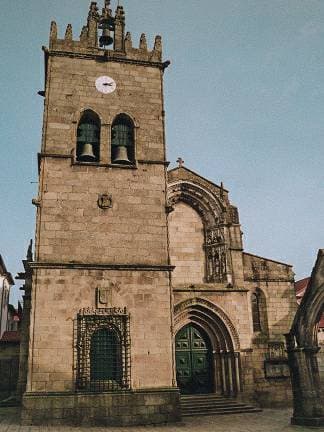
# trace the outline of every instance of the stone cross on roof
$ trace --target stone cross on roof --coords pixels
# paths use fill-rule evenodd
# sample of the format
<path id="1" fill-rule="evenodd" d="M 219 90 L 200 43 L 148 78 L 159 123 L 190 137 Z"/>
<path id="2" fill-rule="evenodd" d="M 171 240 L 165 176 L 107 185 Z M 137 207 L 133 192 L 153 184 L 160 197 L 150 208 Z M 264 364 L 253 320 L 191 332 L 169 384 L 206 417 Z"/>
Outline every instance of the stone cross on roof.
<path id="1" fill-rule="evenodd" d="M 184 160 L 180 157 L 179 157 L 176 162 L 178 163 L 180 169 L 184 164 Z"/>

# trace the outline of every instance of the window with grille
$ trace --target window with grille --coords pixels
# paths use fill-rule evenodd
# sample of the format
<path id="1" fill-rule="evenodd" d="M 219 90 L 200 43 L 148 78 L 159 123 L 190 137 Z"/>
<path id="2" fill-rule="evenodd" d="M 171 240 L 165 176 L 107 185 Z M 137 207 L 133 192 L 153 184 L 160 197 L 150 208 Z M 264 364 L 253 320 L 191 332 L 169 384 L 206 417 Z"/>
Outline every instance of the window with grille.
<path id="1" fill-rule="evenodd" d="M 130 351 L 129 318 L 126 309 L 111 308 L 109 309 L 84 309 L 80 311 L 77 317 L 75 331 L 76 389 L 86 391 L 117 391 L 128 390 L 130 386 Z"/>

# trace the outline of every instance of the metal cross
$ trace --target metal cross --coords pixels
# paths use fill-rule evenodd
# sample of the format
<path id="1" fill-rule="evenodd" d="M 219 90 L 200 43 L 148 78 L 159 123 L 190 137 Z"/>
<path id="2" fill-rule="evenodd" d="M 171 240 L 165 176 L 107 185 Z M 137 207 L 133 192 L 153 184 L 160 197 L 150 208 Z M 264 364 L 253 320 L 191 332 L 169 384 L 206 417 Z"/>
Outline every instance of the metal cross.
<path id="1" fill-rule="evenodd" d="M 184 164 L 184 160 L 180 157 L 179 157 L 176 162 L 178 163 L 180 169 Z"/>

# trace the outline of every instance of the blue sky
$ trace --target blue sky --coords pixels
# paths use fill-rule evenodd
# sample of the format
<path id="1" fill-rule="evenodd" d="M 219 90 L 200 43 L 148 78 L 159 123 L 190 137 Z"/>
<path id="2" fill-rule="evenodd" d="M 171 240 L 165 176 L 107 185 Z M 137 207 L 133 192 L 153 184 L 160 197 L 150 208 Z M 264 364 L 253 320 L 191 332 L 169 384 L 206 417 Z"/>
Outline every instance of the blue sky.
<path id="1" fill-rule="evenodd" d="M 224 182 L 232 201 L 239 208 L 246 251 L 293 264 L 297 279 L 307 276 L 311 271 L 318 249 L 324 246 L 323 216 L 324 212 L 324 171 L 323 167 L 324 123 L 324 0 L 124 0 L 127 30 L 131 31 L 134 45 L 138 42 L 141 33 L 145 32 L 151 46 L 156 34 L 163 35 L 164 57 L 172 62 L 165 74 L 166 134 L 169 159 L 173 167 L 178 156 L 183 157 L 186 166 L 217 183 Z M 68 23 L 72 23 L 75 37 L 79 35 L 82 26 L 85 22 L 90 0 L 25 1 L 13 0 L 3 5 L 0 19 L 1 33 L 0 104 L 1 147 L 0 168 L 0 252 L 13 275 L 22 269 L 21 260 L 25 256 L 29 240 L 33 237 L 35 212 L 30 200 L 37 194 L 37 153 L 40 148 L 43 100 L 36 92 L 43 89 L 43 56 L 40 46 L 48 44 L 50 21 L 56 19 L 61 37 Z M 19 282 L 11 293 L 14 302 L 19 294 Z"/>

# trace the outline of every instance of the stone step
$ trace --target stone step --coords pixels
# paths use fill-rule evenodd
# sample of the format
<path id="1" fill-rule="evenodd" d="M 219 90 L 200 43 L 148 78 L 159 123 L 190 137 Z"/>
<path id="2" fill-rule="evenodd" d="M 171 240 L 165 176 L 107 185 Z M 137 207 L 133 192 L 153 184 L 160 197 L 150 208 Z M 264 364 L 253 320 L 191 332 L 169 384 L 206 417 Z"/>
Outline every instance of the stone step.
<path id="1" fill-rule="evenodd" d="M 238 414 L 251 413 L 257 413 L 262 411 L 261 409 L 250 407 L 252 408 L 250 408 L 244 407 L 246 408 L 217 409 L 219 410 L 216 409 L 208 411 L 190 412 L 182 412 L 182 416 L 184 417 L 197 416 L 201 416 L 222 415 Z"/>
<path id="2" fill-rule="evenodd" d="M 221 396 L 213 394 L 209 395 L 199 395 L 181 396 L 181 408 L 183 417 L 190 416 L 219 415 L 231 414 L 240 413 L 252 413 L 261 412 L 262 410 L 258 408 L 239 402 L 232 398 L 225 398 Z"/>
<path id="3" fill-rule="evenodd" d="M 223 402 L 225 403 L 211 404 L 207 405 L 207 404 L 194 405 L 186 406 L 181 405 L 181 407 L 182 411 L 195 410 L 206 410 L 215 408 L 232 407 L 244 407 L 248 405 L 232 402 Z"/>

